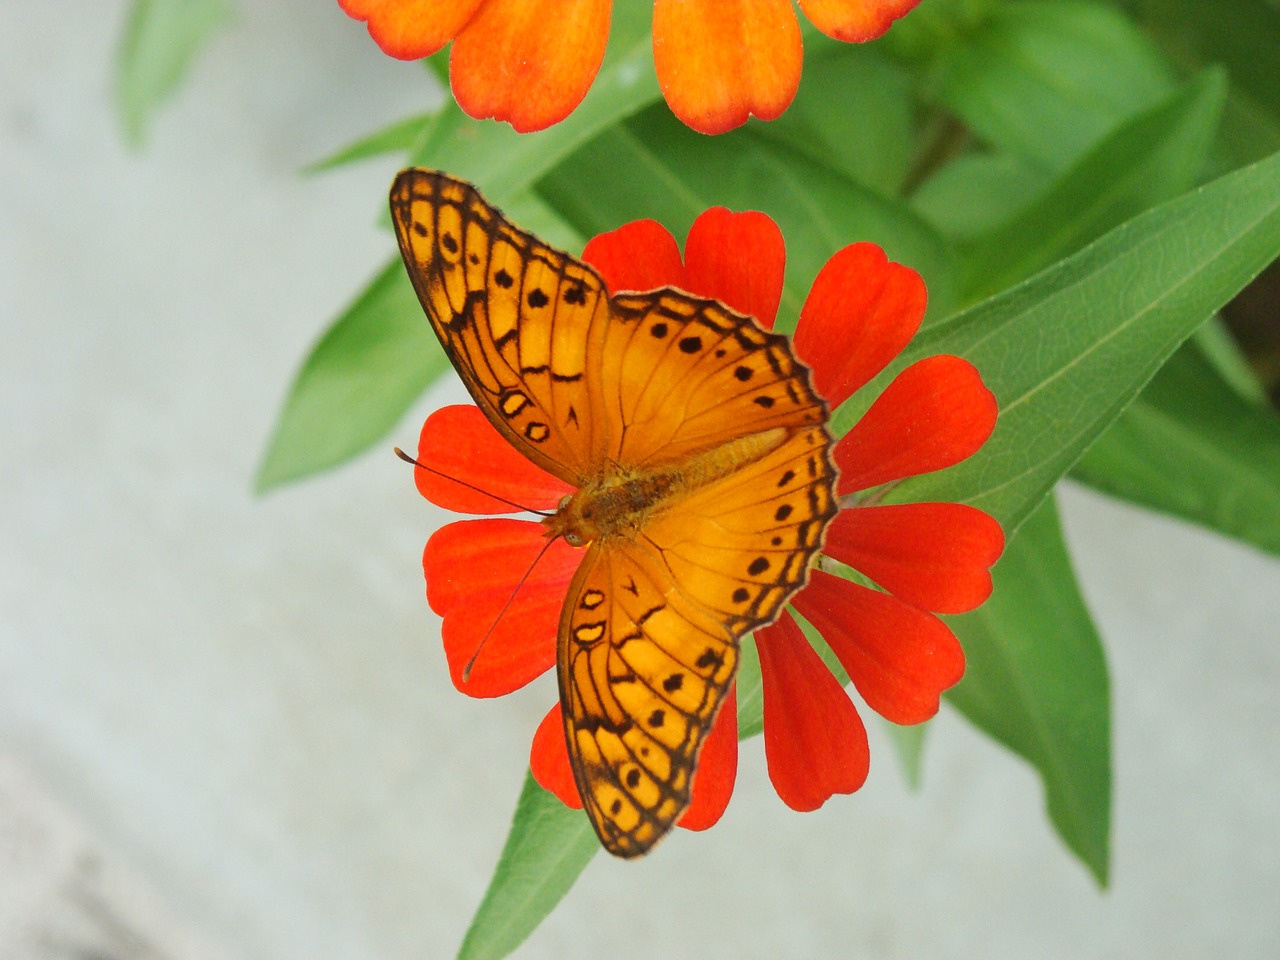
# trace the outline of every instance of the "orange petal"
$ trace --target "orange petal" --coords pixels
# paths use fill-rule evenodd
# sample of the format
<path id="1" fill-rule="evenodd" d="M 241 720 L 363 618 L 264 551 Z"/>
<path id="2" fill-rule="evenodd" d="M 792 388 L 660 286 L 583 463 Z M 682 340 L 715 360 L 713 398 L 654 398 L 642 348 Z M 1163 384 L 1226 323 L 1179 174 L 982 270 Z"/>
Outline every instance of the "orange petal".
<path id="1" fill-rule="evenodd" d="M 848 508 L 842 511 L 828 529 L 823 553 L 860 571 L 892 594 L 922 609 L 942 613 L 961 613 L 975 608 L 985 601 L 993 589 L 989 568 L 999 557 L 1004 547 L 1004 534 L 996 520 L 977 508 L 957 503 L 917 503 Z"/>
<path id="2" fill-rule="evenodd" d="M 798 88 L 802 64 L 802 38 L 790 0 L 655 0 L 653 38 L 655 68 L 662 91 L 673 112 L 691 128 L 707 134 L 722 133 L 741 125 L 752 115 L 767 121 L 776 118 L 788 108 Z"/>
<path id="3" fill-rule="evenodd" d="M 646 291 L 670 285 L 684 290 L 687 284 L 684 266 L 677 243 L 669 231 L 655 220 L 645 219 L 632 222 L 592 238 L 583 249 L 582 259 L 598 271 L 612 295 L 622 291 Z"/>
<path id="4" fill-rule="evenodd" d="M 565 118 L 582 100 L 600 68 L 608 38 L 611 0 L 488 0 L 455 40 L 451 54 L 451 85 L 458 104 L 472 117 L 501 119 L 521 133 L 541 130 Z"/>
<path id="5" fill-rule="evenodd" d="M 520 509 L 537 510 L 555 509 L 563 497 L 574 492 L 572 487 L 533 464 L 504 439 L 474 403 L 442 407 L 427 418 L 420 435 L 418 461 L 425 466 L 414 467 L 415 482 L 420 493 L 433 504 L 453 511 L 467 513 L 511 513 Z"/>
<path id="6" fill-rule="evenodd" d="M 868 705 L 887 719 L 898 724 L 915 724 L 931 718 L 938 711 L 940 694 L 960 680 L 964 670 L 964 654 L 952 631 L 939 619 L 886 594 L 815 569 L 810 584 L 793 599 L 793 607 L 822 634 Z"/>
<path id="7" fill-rule="evenodd" d="M 845 247 L 829 259 L 817 276 L 802 308 L 794 339 L 797 355 L 813 368 L 816 388 L 833 409 L 883 369 L 906 345 L 918 329 L 925 312 L 927 296 L 924 282 L 918 273 L 908 267 L 889 261 L 882 249 L 873 243 L 863 242 Z"/>
<path id="8" fill-rule="evenodd" d="M 405 60 L 420 59 L 436 52 L 457 35 L 485 0 L 338 0 L 339 6 L 354 19 L 367 22 L 370 35 L 381 49 L 390 56 Z"/>
<path id="9" fill-rule="evenodd" d="M 885 33 L 895 20 L 903 16 L 916 6 L 919 0 L 798 0 L 802 11 L 821 32 L 838 40 L 849 42 L 864 42 L 875 39 Z"/>
<path id="10" fill-rule="evenodd" d="M 815 810 L 835 793 L 850 794 L 863 786 L 869 769 L 869 749 L 865 729 L 852 701 L 802 633 L 790 614 L 785 614 L 773 625 L 755 632 L 762 674 L 764 741 L 769 776 L 780 798 L 791 808 L 801 812 Z"/>
<path id="11" fill-rule="evenodd" d="M 533 739 L 530 757 L 530 766 L 533 777 L 543 788 L 556 795 L 563 803 L 574 809 L 583 809 L 583 804 L 570 765 L 564 731 L 561 705 L 557 702 L 540 722 Z"/>
<path id="12" fill-rule="evenodd" d="M 736 684 L 725 698 L 702 747 L 692 787 L 692 799 L 689 807 L 677 825 L 690 830 L 705 830 L 718 822 L 727 806 L 735 783 L 738 752 Z"/>
<path id="13" fill-rule="evenodd" d="M 518 689 L 553 666 L 559 620 L 568 584 L 581 560 L 579 551 L 560 540 L 547 543 L 540 524 L 510 519 L 463 520 L 442 527 L 427 542 L 423 559 L 429 605 L 443 618 L 442 635 L 452 681 L 459 691 L 475 697 L 497 697 Z"/>
<path id="14" fill-rule="evenodd" d="M 781 232 L 775 222 L 765 214 L 753 211 L 734 213 L 722 207 L 714 207 L 699 215 L 692 226 L 685 245 L 685 267 L 689 292 L 701 297 L 715 298 L 735 310 L 753 317 L 764 327 L 772 330 L 781 296 L 785 267 L 785 246 Z"/>
<path id="15" fill-rule="evenodd" d="M 972 364 L 956 356 L 940 355 L 921 360 L 901 371 L 856 425 L 835 445 L 834 458 L 840 470 L 838 491 L 841 495 L 895 480 L 943 469 L 964 460 L 978 450 L 991 434 L 997 418 L 997 402 Z"/>

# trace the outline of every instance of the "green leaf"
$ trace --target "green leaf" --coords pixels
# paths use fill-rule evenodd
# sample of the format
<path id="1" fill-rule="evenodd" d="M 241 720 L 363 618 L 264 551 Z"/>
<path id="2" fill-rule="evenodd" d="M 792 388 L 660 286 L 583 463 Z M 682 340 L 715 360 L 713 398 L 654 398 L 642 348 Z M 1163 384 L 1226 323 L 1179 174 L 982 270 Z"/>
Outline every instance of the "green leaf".
<path id="1" fill-rule="evenodd" d="M 514 951 L 558 904 L 601 846 L 584 812 L 566 807 L 556 796 L 542 789 L 528 772 L 515 812 L 513 823 L 489 887 L 466 934 L 457 960 L 498 960 Z"/>
<path id="2" fill-rule="evenodd" d="M 1193 340 L 1204 357 L 1228 386 L 1237 394 L 1252 404 L 1265 406 L 1270 402 L 1266 390 L 1241 347 L 1220 316 L 1214 316 L 1195 332 Z"/>
<path id="3" fill-rule="evenodd" d="M 1206 3 L 1201 0 L 1136 0 L 1140 21 L 1184 62 L 1196 66 L 1209 63 L 1221 64 L 1229 70 L 1233 80 L 1276 118 L 1280 117 L 1280 11 L 1264 0 L 1234 0 L 1230 2 Z"/>
<path id="4" fill-rule="evenodd" d="M 1076 2 L 1028 2 L 1000 4 L 963 42 L 950 44 L 939 57 L 935 79 L 939 98 L 986 142 L 1049 170 L 1063 169 L 1134 112 L 1153 106 L 1172 91 L 1172 76 L 1149 40 L 1124 16 L 1108 6 Z"/>
<path id="5" fill-rule="evenodd" d="M 608 50 L 603 65 L 584 101 L 564 120 L 543 131 L 520 135 L 505 123 L 471 120 L 450 100 L 412 153 L 411 163 L 430 166 L 476 182 L 490 201 L 500 205 L 522 192 L 564 158 L 601 132 L 662 97 L 654 74 L 649 26 L 652 14 L 641 5 L 625 4 L 614 7 Z"/>
<path id="6" fill-rule="evenodd" d="M 122 38 L 116 66 L 115 102 L 126 139 L 136 148 L 144 142 L 156 108 L 175 91 L 190 67 L 196 55 L 212 33 L 228 19 L 232 9 L 228 0 L 134 0 Z"/>
<path id="7" fill-rule="evenodd" d="M 1254 100 L 1236 87 L 1232 87 L 1227 101 L 1220 141 L 1220 157 L 1218 163 L 1227 169 L 1253 162 L 1280 150 L 1280 118 L 1258 106 Z"/>
<path id="8" fill-rule="evenodd" d="M 1198 345 L 1191 342 L 1175 353 L 1119 421 L 1099 439 L 1072 471 L 1073 476 L 1101 490 L 1205 526 L 1275 554 L 1280 554 L 1280 420 L 1270 409 L 1245 401 L 1223 378 Z"/>
<path id="9" fill-rule="evenodd" d="M 1232 81 L 1219 152 L 1220 171 L 1254 161 L 1280 149 L 1280 55 L 1280 10 L 1266 0 L 1233 0 L 1229 3 L 1204 3 L 1199 0 L 1131 0 L 1139 20 L 1174 60 L 1190 71 L 1212 63 L 1228 69 Z"/>
<path id="10" fill-rule="evenodd" d="M 913 790 L 919 789 L 922 783 L 922 774 L 925 739 L 931 721 L 906 726 L 884 721 L 883 726 L 886 730 L 894 747 L 905 782 Z"/>
<path id="11" fill-rule="evenodd" d="M 836 43 L 818 35 L 814 42 L 806 42 L 803 81 L 795 100 L 779 119 L 752 127 L 760 137 L 783 143 L 811 159 L 844 173 L 852 180 L 886 195 L 896 194 L 910 169 L 914 136 L 911 80 L 906 71 L 870 46 Z"/>
<path id="12" fill-rule="evenodd" d="M 931 308 L 945 314 L 952 268 L 938 236 L 902 202 L 881 196 L 850 179 L 848 175 L 759 134 L 755 125 L 717 137 L 700 136 L 685 128 L 663 108 L 653 108 L 597 138 L 538 183 L 539 193 L 585 236 L 611 229 L 629 220 L 649 217 L 661 222 L 682 241 L 695 217 L 711 206 L 723 205 L 735 210 L 763 210 L 779 224 L 786 242 L 787 272 L 778 327 L 790 330 L 818 270 L 838 249 L 857 240 L 873 240 L 885 248 L 891 257 L 913 265 L 930 281 Z"/>
<path id="13" fill-rule="evenodd" d="M 1054 499 L 1050 497 L 1028 518 L 993 571 L 995 589 L 991 598 L 976 612 L 949 619 L 967 654 L 965 679 L 946 696 L 973 724 L 1033 764 L 1043 780 L 1050 819 L 1066 844 L 1105 886 L 1108 877 L 1111 779 L 1109 684 L 1105 658 L 1097 632 L 1079 593 L 1063 542 Z"/>
<path id="14" fill-rule="evenodd" d="M 938 169 L 912 194 L 910 201 L 913 208 L 946 237 L 960 241 L 969 240 L 1000 225 L 1011 218 L 1045 190 L 1047 179 L 1044 172 L 1010 153 L 969 153 L 960 156 Z"/>
<path id="15" fill-rule="evenodd" d="M 1280 154 L 1168 202 L 1118 228 L 1079 253 L 1004 294 L 923 332 L 898 363 L 937 353 L 954 353 L 973 361 L 1001 404 L 997 428 L 980 455 L 945 471 L 905 480 L 887 496 L 891 500 L 959 500 L 977 505 L 999 519 L 1011 535 L 1071 465 L 1135 397 L 1179 344 L 1280 252 Z M 837 412 L 836 429 L 840 433 L 860 411 L 848 403 Z"/>
<path id="16" fill-rule="evenodd" d="M 432 112 L 420 114 L 400 120 L 356 141 L 305 167 L 303 173 L 314 174 L 389 153 L 407 153 L 422 139 L 426 131 L 434 122 L 436 114 Z"/>
<path id="17" fill-rule="evenodd" d="M 762 732 L 763 728 L 763 685 L 758 652 L 753 635 L 749 635 L 741 641 L 739 664 L 736 686 L 738 713 L 738 739 L 743 740 Z"/>
<path id="18" fill-rule="evenodd" d="M 1166 101 L 1128 121 L 1063 174 L 1033 204 L 1013 220 L 973 240 L 963 261 L 962 288 L 968 302 L 976 301 L 1008 287 L 1073 252 L 1115 226 L 1192 187 L 1204 167 L 1225 99 L 1225 79 L 1220 71 L 1207 71 Z"/>
<path id="19" fill-rule="evenodd" d="M 449 366 L 424 316 L 399 256 L 385 267 L 358 298 L 335 322 L 309 355 L 292 386 L 255 484 L 259 492 L 331 467 L 359 454 L 392 428 L 412 402 L 434 378 Z"/>

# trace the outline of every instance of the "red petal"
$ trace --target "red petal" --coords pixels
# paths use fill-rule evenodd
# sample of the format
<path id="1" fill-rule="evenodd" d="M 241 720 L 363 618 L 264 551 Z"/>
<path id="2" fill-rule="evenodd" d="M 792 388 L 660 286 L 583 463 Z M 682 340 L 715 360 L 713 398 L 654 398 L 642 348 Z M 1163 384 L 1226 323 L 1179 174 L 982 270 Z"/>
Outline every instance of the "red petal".
<path id="1" fill-rule="evenodd" d="M 813 367 L 815 386 L 832 410 L 883 369 L 904 348 L 919 327 L 925 311 L 927 296 L 922 278 L 912 269 L 889 261 L 883 251 L 873 243 L 859 243 L 841 249 L 824 266 L 816 278 L 801 313 L 794 339 L 797 355 Z"/>
<path id="2" fill-rule="evenodd" d="M 802 11 L 820 31 L 836 39 L 849 42 L 864 42 L 877 38 L 887 31 L 893 22 L 913 9 L 920 0 L 799 0 Z"/>
<path id="3" fill-rule="evenodd" d="M 464 111 L 476 119 L 492 118 L 509 122 L 518 133 L 540 130 L 565 118 L 584 98 L 602 62 L 608 36 L 611 0 L 488 0 L 456 38 L 451 55 L 451 85 L 456 99 Z"/>
<path id="4" fill-rule="evenodd" d="M 763 683 L 764 744 L 769 775 L 781 799 L 791 808 L 803 812 L 817 809 L 835 793 L 851 793 L 863 786 L 869 769 L 869 750 L 866 733 L 855 706 L 788 613 L 773 625 L 755 632 Z"/>
<path id="5" fill-rule="evenodd" d="M 588 242 L 582 253 L 582 259 L 597 270 L 611 293 L 623 291 L 646 291 L 665 286 L 687 289 L 685 269 L 677 243 L 668 230 L 656 221 L 647 219 L 632 222 L 597 236 Z"/>
<path id="6" fill-rule="evenodd" d="M 736 776 L 738 752 L 736 686 L 727 695 L 701 749 L 692 788 L 691 804 L 677 825 L 690 830 L 704 830 L 714 825 L 721 817 L 731 797 Z"/>
<path id="7" fill-rule="evenodd" d="M 530 767 L 534 778 L 543 788 L 556 795 L 563 803 L 574 809 L 583 809 L 583 804 L 570 765 L 564 731 L 561 705 L 557 702 L 540 722 L 533 739 L 530 758 Z"/>
<path id="8" fill-rule="evenodd" d="M 418 461 L 447 476 L 439 476 L 420 466 L 414 470 L 416 484 L 420 493 L 435 505 L 458 512 L 478 514 L 514 512 L 519 509 L 536 510 L 554 510 L 564 496 L 574 493 L 574 488 L 529 461 L 504 439 L 475 405 L 465 404 L 444 407 L 432 413 L 426 421 L 420 435 Z M 448 477 L 479 487 L 484 493 L 456 482 Z"/>
<path id="9" fill-rule="evenodd" d="M 988 568 L 999 558 L 1004 546 L 1004 534 L 999 524 L 986 513 L 968 505 L 951 503 L 921 503 L 896 505 L 856 507 L 843 510 L 828 529 L 823 553 L 856 569 L 899 598 L 925 610 L 943 613 L 960 613 L 976 608 L 988 598 L 993 586 Z"/>
<path id="10" fill-rule="evenodd" d="M 950 629 L 939 619 L 891 596 L 815 569 L 809 585 L 792 599 L 792 606 L 822 634 L 869 706 L 890 721 L 901 724 L 915 724 L 930 718 L 937 712 L 941 692 L 958 682 L 964 671 L 964 653 Z"/>
<path id="11" fill-rule="evenodd" d="M 944 355 L 923 359 L 902 371 L 849 433 L 836 444 L 834 456 L 840 471 L 839 494 L 873 487 L 885 482 L 946 468 L 969 457 L 980 448 L 993 431 L 997 414 L 997 402 L 971 363 L 957 357 Z"/>
<path id="12" fill-rule="evenodd" d="M 475 697 L 500 696 L 519 688 L 554 665 L 559 617 L 569 583 L 582 557 L 579 551 L 560 540 L 546 541 L 540 524 L 510 519 L 456 521 L 441 528 L 427 542 L 423 560 L 428 600 L 433 610 L 444 618 L 442 634 L 451 677 L 458 690 Z M 462 674 L 475 658 L 468 679 Z"/>
<path id="13" fill-rule="evenodd" d="M 435 53 L 458 34 L 485 0 L 338 0 L 339 6 L 352 18 L 367 22 L 370 35 L 381 49 L 390 56 L 406 60 L 419 59 Z"/>
<path id="14" fill-rule="evenodd" d="M 741 125 L 752 115 L 764 120 L 776 119 L 790 105 L 799 83 L 802 63 L 802 39 L 790 0 L 656 0 L 653 23 L 653 44 L 655 68 L 662 91 L 673 112 L 693 129 L 709 134 L 722 133 Z"/>
<path id="15" fill-rule="evenodd" d="M 698 216 L 689 233 L 685 248 L 687 291 L 698 296 L 717 299 L 738 312 L 754 317 L 761 325 L 769 329 L 773 327 L 782 291 L 785 263 L 785 246 L 781 232 L 774 221 L 762 212 L 733 213 L 722 207 L 714 207 Z"/>

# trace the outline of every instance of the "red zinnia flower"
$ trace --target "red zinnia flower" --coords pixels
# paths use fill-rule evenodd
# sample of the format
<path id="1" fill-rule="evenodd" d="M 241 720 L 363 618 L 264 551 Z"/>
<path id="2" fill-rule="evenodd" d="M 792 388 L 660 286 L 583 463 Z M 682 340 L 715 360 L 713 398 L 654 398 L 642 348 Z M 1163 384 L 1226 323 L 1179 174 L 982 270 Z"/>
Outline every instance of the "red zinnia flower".
<path id="1" fill-rule="evenodd" d="M 406 60 L 432 55 L 453 40 L 450 68 L 452 90 L 459 104 L 471 117 L 507 120 L 519 133 L 540 130 L 565 118 L 583 99 L 604 59 L 612 0 L 337 0 L 351 17 L 367 22 L 370 34 L 386 54 Z M 672 111 L 700 133 L 721 133 L 743 124 L 751 114 L 766 120 L 777 118 L 793 100 L 800 80 L 802 56 L 801 34 L 790 0 L 654 0 L 653 45 L 657 78 Z M 799 0 L 802 11 L 824 34 L 843 41 L 865 42 L 881 35 L 920 0 Z"/>
<path id="2" fill-rule="evenodd" d="M 822 635 L 869 707 L 895 723 L 914 724 L 934 716 L 942 692 L 960 680 L 965 661 L 957 639 L 935 613 L 958 613 L 979 606 L 992 590 L 988 568 L 1003 550 L 1003 533 L 994 519 L 973 507 L 951 503 L 873 505 L 852 494 L 954 464 L 975 453 L 995 427 L 996 401 L 969 362 L 944 354 L 919 361 L 901 371 L 833 451 L 840 473 L 837 490 L 845 507 L 829 527 L 824 555 L 863 574 L 878 590 L 817 568 L 790 605 Z M 562 540 L 547 545 L 542 524 L 513 518 L 451 522 L 430 538 L 424 556 L 428 600 L 443 620 L 443 640 L 454 684 L 472 696 L 497 696 L 513 691 L 553 666 L 561 606 L 580 555 Z M 866 778 L 869 759 L 865 731 L 853 703 L 787 612 L 776 623 L 755 633 L 763 682 L 764 738 L 769 774 L 782 800 L 797 810 L 814 810 L 833 794 L 854 792 Z M 781 295 L 785 255 L 781 232 L 767 215 L 714 209 L 701 214 L 690 231 L 683 260 L 673 236 L 653 220 L 636 222 L 591 240 L 583 253 L 613 292 L 671 286 L 720 301 L 772 328 Z M 911 269 L 889 261 L 877 245 L 861 242 L 839 251 L 820 271 L 800 315 L 794 341 L 796 355 L 812 368 L 814 386 L 833 409 L 882 370 L 912 338 L 926 309 L 923 280 Z M 473 405 L 446 407 L 429 417 L 420 436 L 420 459 L 436 470 L 530 508 L 552 510 L 573 489 L 517 454 Z M 737 710 L 731 691 L 705 742 L 683 826 L 702 829 L 716 822 L 728 801 L 736 770 Z M 558 704 L 535 733 L 530 763 L 537 781 L 572 806 L 582 806 L 569 766 Z M 414 472 L 420 492 L 438 506 L 470 513 L 510 513 L 511 505 L 421 469 Z"/>

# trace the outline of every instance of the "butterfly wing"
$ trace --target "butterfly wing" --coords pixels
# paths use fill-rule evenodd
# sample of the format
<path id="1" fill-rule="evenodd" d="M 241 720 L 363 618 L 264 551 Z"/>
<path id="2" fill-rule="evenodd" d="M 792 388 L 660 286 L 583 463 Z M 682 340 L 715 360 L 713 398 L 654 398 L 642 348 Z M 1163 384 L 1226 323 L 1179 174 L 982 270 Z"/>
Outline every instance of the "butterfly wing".
<path id="1" fill-rule="evenodd" d="M 643 855 L 664 835 L 688 806 L 698 750 L 737 668 L 737 645 L 727 628 L 685 601 L 656 557 L 632 544 L 596 543 L 590 549 L 569 589 L 562 615 L 557 658 L 565 731 L 571 765 L 587 813 L 605 848 L 622 858 Z"/>
<path id="2" fill-rule="evenodd" d="M 825 423 L 828 413 L 824 402 L 812 391 L 806 367 L 795 359 L 788 337 L 763 330 L 754 320 L 714 301 L 669 288 L 649 292 L 620 294 L 611 301 L 611 320 L 601 346 L 598 379 L 607 414 L 622 427 L 611 436 L 609 455 L 616 463 L 649 469 L 722 446 L 749 433 Z"/>
<path id="3" fill-rule="evenodd" d="M 711 449 L 747 432 L 825 420 L 826 410 L 801 378 L 786 337 L 762 330 L 754 321 L 716 302 L 671 289 L 609 297 L 601 279 L 590 267 L 515 227 L 469 184 L 437 172 L 416 168 L 400 172 L 391 190 L 391 208 L 402 255 L 419 298 L 442 345 L 479 407 L 515 447 L 544 469 L 574 484 L 600 473 L 602 465 L 651 466 Z"/>
<path id="4" fill-rule="evenodd" d="M 646 526 L 637 539 L 603 540 L 593 545 L 570 586 L 561 618 L 557 663 L 570 762 L 587 812 L 605 848 L 617 856 L 634 857 L 645 853 L 668 832 L 688 806 L 698 753 L 736 674 L 740 637 L 775 620 L 789 598 L 807 582 L 810 563 L 821 547 L 826 527 L 837 511 L 829 433 L 820 425 L 795 431 L 769 454 L 681 499 Z"/>
<path id="5" fill-rule="evenodd" d="M 511 224 L 469 184 L 437 172 L 415 168 L 400 172 L 391 188 L 391 212 L 404 262 L 420 301 L 444 349 L 479 407 L 493 424 L 524 455 L 559 478 L 576 484 L 604 459 L 606 444 L 604 420 L 592 413 L 600 407 L 587 393 L 593 386 L 587 356 L 598 357 L 609 313 L 608 297 L 601 279 L 588 267 Z"/>

